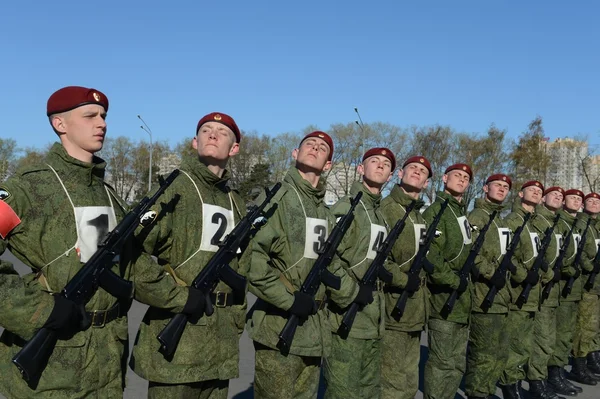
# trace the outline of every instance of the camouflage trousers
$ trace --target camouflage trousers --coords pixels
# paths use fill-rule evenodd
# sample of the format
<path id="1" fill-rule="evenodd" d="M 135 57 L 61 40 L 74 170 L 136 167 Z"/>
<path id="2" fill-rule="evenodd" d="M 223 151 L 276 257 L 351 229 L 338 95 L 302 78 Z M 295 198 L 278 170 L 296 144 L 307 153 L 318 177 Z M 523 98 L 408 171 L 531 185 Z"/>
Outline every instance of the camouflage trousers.
<path id="1" fill-rule="evenodd" d="M 506 330 L 509 337 L 509 350 L 507 362 L 499 380 L 502 385 L 511 385 L 526 378 L 525 368 L 531 356 L 532 350 L 535 312 L 531 312 L 515 310 L 509 311 Z"/>
<path id="2" fill-rule="evenodd" d="M 527 378 L 531 381 L 544 380 L 548 378 L 548 362 L 555 349 L 556 341 L 556 308 L 552 307 L 542 306 L 538 312 L 536 312 L 534 319 L 534 332 L 532 353 L 528 363 Z"/>
<path id="3" fill-rule="evenodd" d="M 569 356 L 572 349 L 573 339 L 578 311 L 578 302 L 562 302 L 556 310 L 556 343 L 554 352 L 549 360 L 548 365 L 563 367 L 567 365 L 569 361 Z"/>
<path id="4" fill-rule="evenodd" d="M 330 355 L 324 359 L 324 375 L 326 384 L 325 399 L 348 399 L 379 398 L 381 389 L 380 383 L 381 369 L 381 339 L 360 339 L 349 337 L 345 340 L 341 338 L 336 334 L 332 334 L 332 346 Z"/>
<path id="5" fill-rule="evenodd" d="M 494 394 L 496 390 L 496 384 L 508 361 L 509 338 L 506 329 L 508 314 L 496 314 L 472 313 L 471 320 L 469 343 L 467 354 L 467 369 L 465 377 L 465 393 L 470 396 L 483 397 Z"/>
<path id="6" fill-rule="evenodd" d="M 161 399 L 165 398 L 174 399 L 227 399 L 229 380 L 210 380 L 193 383 L 177 384 L 169 384 L 154 382 L 150 381 L 148 389 L 148 399 Z"/>
<path id="7" fill-rule="evenodd" d="M 291 354 L 284 356 L 279 351 L 254 342 L 255 356 L 254 397 L 258 399 L 311 399 L 317 397 L 320 375 L 321 357 L 300 356 Z"/>
<path id="8" fill-rule="evenodd" d="M 440 319 L 435 319 L 431 318 L 428 323 L 428 334 L 429 356 L 425 365 L 424 378 L 424 398 L 429 399 L 450 399 L 454 398 L 459 386 L 466 368 L 466 351 L 468 339 L 468 325 L 456 323 Z"/>
<path id="9" fill-rule="evenodd" d="M 584 291 L 582 300 L 579 303 L 575 334 L 573 344 L 573 357 L 585 357 L 591 352 L 600 350 L 600 347 L 598 347 L 597 336 L 600 330 L 600 325 L 599 321 L 600 315 L 600 300 L 598 296 Z"/>
<path id="10" fill-rule="evenodd" d="M 381 373 L 382 399 L 413 399 L 416 395 L 418 390 L 419 380 L 420 344 L 421 331 L 407 332 L 391 330 L 385 330 L 382 341 L 382 366 Z"/>

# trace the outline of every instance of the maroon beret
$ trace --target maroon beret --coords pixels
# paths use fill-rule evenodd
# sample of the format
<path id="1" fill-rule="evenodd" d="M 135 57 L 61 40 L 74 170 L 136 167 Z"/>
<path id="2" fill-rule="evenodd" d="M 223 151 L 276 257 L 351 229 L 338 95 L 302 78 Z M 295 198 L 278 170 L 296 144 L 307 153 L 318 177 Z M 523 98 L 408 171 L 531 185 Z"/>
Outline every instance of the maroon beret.
<path id="1" fill-rule="evenodd" d="M 395 169 L 396 165 L 396 160 L 394 155 L 392 151 L 387 148 L 379 147 L 375 148 L 373 148 L 367 151 L 364 155 L 362 159 L 363 162 L 368 158 L 372 156 L 380 155 L 385 157 L 389 159 L 391 162 L 391 168 L 392 172 Z"/>
<path id="2" fill-rule="evenodd" d="M 568 189 L 570 190 L 566 190 L 564 194 L 565 196 L 570 195 L 575 195 L 579 196 L 583 199 L 585 197 L 584 193 L 580 190 L 576 189 Z"/>
<path id="3" fill-rule="evenodd" d="M 591 192 L 584 197 L 584 201 L 590 198 L 600 199 L 600 194 L 593 192 Z"/>
<path id="4" fill-rule="evenodd" d="M 332 138 L 326 133 L 321 131 L 313 131 L 305 136 L 301 141 L 300 144 L 307 139 L 312 137 L 316 137 L 321 139 L 325 141 L 328 145 L 330 149 L 330 151 L 328 161 L 331 161 L 334 149 L 334 146 Z"/>
<path id="5" fill-rule="evenodd" d="M 556 191 L 560 192 L 564 197 L 565 191 L 561 187 L 557 186 L 553 186 L 548 188 L 543 192 L 543 194 L 544 196 L 551 192 Z"/>
<path id="6" fill-rule="evenodd" d="M 509 190 L 512 186 L 512 181 L 508 175 L 503 174 L 499 173 L 500 174 L 494 174 L 488 177 L 485 183 L 486 184 L 487 184 L 493 181 L 503 181 L 509 184 Z"/>
<path id="7" fill-rule="evenodd" d="M 523 184 L 521 188 L 521 191 L 528 187 L 533 186 L 540 188 L 542 191 L 542 192 L 544 191 L 544 187 L 541 182 L 540 182 L 536 180 L 532 180 Z"/>
<path id="8" fill-rule="evenodd" d="M 76 86 L 69 86 L 60 89 L 53 93 L 49 98 L 47 102 L 47 116 L 68 111 L 87 104 L 97 104 L 103 106 L 107 113 L 109 106 L 109 101 L 105 94 L 95 89 Z"/>
<path id="9" fill-rule="evenodd" d="M 458 163 L 448 167 L 445 171 L 444 174 L 446 174 L 453 170 L 460 170 L 464 171 L 469 174 L 471 180 L 473 176 L 472 170 L 469 165 L 462 163 Z"/>
<path id="10" fill-rule="evenodd" d="M 432 178 L 432 170 L 430 162 L 424 157 L 422 156 L 412 156 L 406 160 L 402 166 L 402 168 L 411 163 L 419 163 L 425 166 L 429 172 L 429 174 L 428 178 Z"/>
<path id="11" fill-rule="evenodd" d="M 206 115 L 199 120 L 196 130 L 196 135 L 203 124 L 212 121 L 222 124 L 226 126 L 232 130 L 236 138 L 236 142 L 240 143 L 241 139 L 241 133 L 236 123 L 233 118 L 226 114 L 217 112 L 213 112 Z"/>

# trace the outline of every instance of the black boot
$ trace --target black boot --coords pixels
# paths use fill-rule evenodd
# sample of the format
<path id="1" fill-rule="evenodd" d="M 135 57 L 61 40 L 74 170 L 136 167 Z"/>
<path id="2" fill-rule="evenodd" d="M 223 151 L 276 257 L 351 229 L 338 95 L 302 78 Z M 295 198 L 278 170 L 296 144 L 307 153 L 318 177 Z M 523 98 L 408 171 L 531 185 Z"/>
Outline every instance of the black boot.
<path id="1" fill-rule="evenodd" d="M 506 385 L 500 385 L 504 399 L 522 399 L 523 397 L 521 394 L 519 386 L 515 383 L 516 384 Z"/>
<path id="2" fill-rule="evenodd" d="M 533 399 L 548 399 L 548 397 L 544 388 L 543 382 L 540 380 L 532 380 L 530 381 L 529 382 L 529 397 Z"/>
<path id="3" fill-rule="evenodd" d="M 586 359 L 581 357 L 579 358 L 573 358 L 573 364 L 572 369 L 567 377 L 570 379 L 583 384 L 594 386 L 598 384 L 596 380 L 587 369 Z"/>
<path id="4" fill-rule="evenodd" d="M 567 385 L 563 380 L 560 372 L 562 368 L 557 366 L 549 366 L 548 369 L 549 376 L 548 379 L 548 388 L 558 394 L 570 396 L 576 396 L 578 392 L 575 388 Z"/>
<path id="5" fill-rule="evenodd" d="M 559 371 L 560 373 L 560 377 L 565 385 L 566 385 L 570 388 L 575 390 L 578 394 L 583 392 L 583 388 L 575 384 L 568 380 L 566 375 L 566 371 L 564 368 L 560 367 Z"/>
<path id="6" fill-rule="evenodd" d="M 541 383 L 542 381 L 543 388 L 546 395 L 547 399 L 567 399 L 564 397 L 560 396 L 555 392 L 553 390 L 546 380 L 542 380 Z"/>
<path id="7" fill-rule="evenodd" d="M 589 370 L 595 374 L 600 374 L 600 353 L 596 351 L 597 352 L 590 352 L 587 356 L 587 365 Z"/>

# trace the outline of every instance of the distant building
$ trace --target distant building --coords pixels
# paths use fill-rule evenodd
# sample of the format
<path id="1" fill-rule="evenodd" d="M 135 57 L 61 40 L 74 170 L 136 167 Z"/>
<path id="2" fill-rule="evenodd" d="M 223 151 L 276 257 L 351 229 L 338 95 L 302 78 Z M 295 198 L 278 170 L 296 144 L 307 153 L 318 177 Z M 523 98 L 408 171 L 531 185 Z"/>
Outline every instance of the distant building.
<path id="1" fill-rule="evenodd" d="M 326 205 L 332 205 L 349 192 L 353 182 L 359 180 L 359 176 L 356 171 L 356 167 L 351 165 L 347 165 L 343 163 L 334 165 L 327 175 L 327 187 L 324 201 Z"/>
<path id="2" fill-rule="evenodd" d="M 158 163 L 158 169 L 157 173 L 162 176 L 165 176 L 171 173 L 175 169 L 179 167 L 181 163 L 181 159 L 179 155 L 172 153 L 168 153 L 161 158 Z"/>
<path id="3" fill-rule="evenodd" d="M 557 185 L 566 189 L 576 189 L 583 190 L 587 184 L 584 178 L 584 174 L 582 161 L 588 157 L 588 143 L 585 141 L 580 141 L 569 138 L 559 138 L 552 142 L 544 142 L 546 153 L 550 156 L 551 162 L 546 174 L 546 186 L 552 186 Z"/>

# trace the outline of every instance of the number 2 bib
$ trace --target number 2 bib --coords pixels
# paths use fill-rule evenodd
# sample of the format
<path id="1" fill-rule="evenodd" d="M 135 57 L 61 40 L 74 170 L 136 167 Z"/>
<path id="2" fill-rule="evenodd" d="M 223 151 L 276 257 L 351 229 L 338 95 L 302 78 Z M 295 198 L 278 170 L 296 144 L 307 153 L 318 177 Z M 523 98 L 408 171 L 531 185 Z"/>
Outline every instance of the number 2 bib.
<path id="1" fill-rule="evenodd" d="M 218 245 L 226 235 L 232 231 L 234 226 L 234 216 L 233 211 L 219 206 L 205 203 L 202 203 L 202 236 L 200 249 L 204 251 L 215 252 L 219 249 Z"/>

